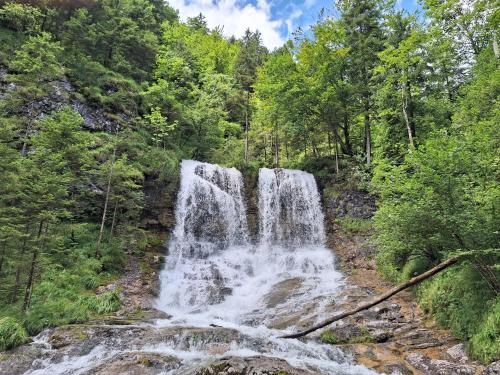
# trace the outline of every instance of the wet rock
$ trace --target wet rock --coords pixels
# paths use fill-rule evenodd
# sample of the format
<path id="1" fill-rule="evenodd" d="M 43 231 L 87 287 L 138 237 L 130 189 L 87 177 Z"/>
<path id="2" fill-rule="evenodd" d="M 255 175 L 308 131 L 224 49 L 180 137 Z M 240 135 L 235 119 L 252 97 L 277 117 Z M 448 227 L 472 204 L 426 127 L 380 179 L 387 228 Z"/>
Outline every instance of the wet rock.
<path id="1" fill-rule="evenodd" d="M 42 361 L 47 357 L 42 346 L 36 345 L 25 345 L 12 350 L 0 353 L 0 374 L 17 375 L 23 374 L 31 368 L 33 368 L 34 361 Z"/>
<path id="2" fill-rule="evenodd" d="M 177 176 L 172 177 L 169 181 L 162 181 L 158 176 L 147 175 L 144 182 L 143 187 L 145 198 L 145 206 L 142 212 L 141 222 L 143 226 L 150 229 L 154 229 L 160 232 L 171 232 L 175 225 L 175 212 L 176 193 L 179 184 L 179 180 Z"/>
<path id="3" fill-rule="evenodd" d="M 63 327 L 49 335 L 48 340 L 49 345 L 54 349 L 62 348 L 66 346 L 71 345 L 84 340 L 88 337 L 86 332 L 77 325 L 72 325 L 70 326 Z"/>
<path id="4" fill-rule="evenodd" d="M 496 375 L 500 374 L 500 361 L 499 361 L 492 363 L 485 368 L 481 374 L 482 375 Z"/>
<path id="5" fill-rule="evenodd" d="M 474 375 L 476 372 L 476 366 L 471 365 L 467 364 L 460 364 L 444 360 L 431 359 L 423 354 L 421 353 L 412 352 L 406 356 L 406 359 L 412 366 L 428 375 Z"/>
<path id="6" fill-rule="evenodd" d="M 176 357 L 158 354 L 159 353 L 137 352 L 132 352 L 128 353 L 122 353 L 115 356 L 104 363 L 82 374 L 87 375 L 156 375 L 163 374 L 170 371 L 178 369 L 181 365 L 182 361 Z"/>
<path id="7" fill-rule="evenodd" d="M 404 345 L 410 348 L 415 349 L 424 349 L 441 346 L 443 342 L 434 336 L 432 332 L 425 329 L 415 329 L 417 330 L 412 330 L 405 334 L 399 337 L 399 342 Z"/>
<path id="8" fill-rule="evenodd" d="M 303 278 L 298 277 L 285 280 L 274 285 L 271 292 L 265 297 L 266 305 L 269 308 L 273 308 L 284 302 L 291 296 L 299 289 L 303 282 Z"/>
<path id="9" fill-rule="evenodd" d="M 275 375 L 279 374 L 300 375 L 311 375 L 316 373 L 296 368 L 292 366 L 287 362 L 285 360 L 260 356 L 242 358 L 240 357 L 228 357 L 219 359 L 213 362 L 209 366 L 191 368 L 181 372 L 178 374 L 187 375 Z"/>
<path id="10" fill-rule="evenodd" d="M 358 325 L 354 324 L 345 324 L 333 328 L 329 331 L 338 339 L 338 343 L 345 343 L 355 338 L 359 337 L 363 335 L 363 331 Z"/>
<path id="11" fill-rule="evenodd" d="M 393 335 L 389 332 L 385 330 L 373 330 L 375 331 L 370 331 L 370 333 L 374 341 L 378 343 L 382 343 L 388 341 L 392 336 Z"/>

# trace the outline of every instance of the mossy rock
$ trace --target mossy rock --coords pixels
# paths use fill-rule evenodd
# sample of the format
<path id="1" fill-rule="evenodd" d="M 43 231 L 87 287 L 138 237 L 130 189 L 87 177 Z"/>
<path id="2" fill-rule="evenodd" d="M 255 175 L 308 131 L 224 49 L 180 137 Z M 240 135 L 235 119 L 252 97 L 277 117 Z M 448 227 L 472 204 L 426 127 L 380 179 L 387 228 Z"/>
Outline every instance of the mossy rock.
<path id="1" fill-rule="evenodd" d="M 323 332 L 320 337 L 320 340 L 324 343 L 333 345 L 348 344 L 373 343 L 376 341 L 367 328 L 363 326 L 359 326 L 354 324 L 346 324 Z"/>

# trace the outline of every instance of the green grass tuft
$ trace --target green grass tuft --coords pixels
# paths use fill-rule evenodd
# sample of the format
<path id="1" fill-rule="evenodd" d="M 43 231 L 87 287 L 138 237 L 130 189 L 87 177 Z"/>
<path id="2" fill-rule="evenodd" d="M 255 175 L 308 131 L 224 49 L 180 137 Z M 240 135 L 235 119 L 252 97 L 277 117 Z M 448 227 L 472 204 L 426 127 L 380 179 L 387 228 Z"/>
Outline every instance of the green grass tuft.
<path id="1" fill-rule="evenodd" d="M 21 324 L 16 319 L 9 317 L 5 317 L 0 319 L 0 351 L 7 350 L 22 344 L 26 342 L 28 338 L 27 332 Z"/>

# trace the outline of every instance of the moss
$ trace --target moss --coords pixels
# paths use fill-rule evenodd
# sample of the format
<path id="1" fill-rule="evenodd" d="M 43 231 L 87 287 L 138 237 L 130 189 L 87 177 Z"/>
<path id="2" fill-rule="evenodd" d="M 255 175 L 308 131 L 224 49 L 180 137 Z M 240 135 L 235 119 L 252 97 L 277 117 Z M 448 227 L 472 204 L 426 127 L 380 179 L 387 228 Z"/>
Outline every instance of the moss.
<path id="1" fill-rule="evenodd" d="M 324 343 L 332 345 L 350 344 L 372 343 L 376 341 L 365 326 L 359 326 L 360 334 L 352 336 L 346 339 L 340 339 L 332 330 L 324 331 L 320 336 L 320 340 Z"/>
<path id="2" fill-rule="evenodd" d="M 351 344 L 372 343 L 376 342 L 375 341 L 373 337 L 370 333 L 366 327 L 362 326 L 360 328 L 361 334 L 350 337 L 346 342 L 346 343 Z"/>
<path id="3" fill-rule="evenodd" d="M 149 358 L 145 357 L 140 357 L 139 359 L 138 357 L 137 363 L 141 365 L 146 367 L 150 367 L 154 365 L 153 364 Z"/>

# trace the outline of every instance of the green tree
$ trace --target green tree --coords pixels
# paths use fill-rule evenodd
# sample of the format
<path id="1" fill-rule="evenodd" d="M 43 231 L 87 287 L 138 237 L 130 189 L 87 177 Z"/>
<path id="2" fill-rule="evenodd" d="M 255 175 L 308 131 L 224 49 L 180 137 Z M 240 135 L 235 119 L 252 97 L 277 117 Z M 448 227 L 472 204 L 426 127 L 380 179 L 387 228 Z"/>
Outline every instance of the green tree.
<path id="1" fill-rule="evenodd" d="M 240 100 L 243 115 L 241 119 L 245 130 L 245 163 L 248 164 L 249 150 L 249 126 L 251 119 L 250 97 L 253 92 L 253 85 L 256 81 L 258 68 L 264 61 L 267 52 L 266 48 L 262 45 L 262 41 L 260 31 L 253 32 L 248 28 L 241 40 L 241 46 L 235 66 L 235 77 L 240 86 L 243 91 L 243 96 Z"/>
<path id="2" fill-rule="evenodd" d="M 24 32 L 28 34 L 35 34 L 40 31 L 42 22 L 42 13 L 38 8 L 25 4 L 13 2 L 8 2 L 0 8 L 0 25 L 16 30 L 18 32 Z"/>
<path id="3" fill-rule="evenodd" d="M 342 20 L 344 24 L 346 45 L 350 48 L 349 55 L 349 70 L 348 75 L 353 84 L 354 94 L 360 103 L 359 113 L 363 114 L 364 128 L 364 139 L 366 162 L 370 166 L 372 154 L 372 129 L 371 131 L 373 112 L 373 95 L 375 90 L 374 73 L 374 69 L 378 62 L 378 53 L 382 50 L 383 44 L 383 34 L 381 24 L 382 20 L 383 4 L 381 1 L 369 0 L 363 0 L 355 1 L 347 0 L 338 2 Z"/>

